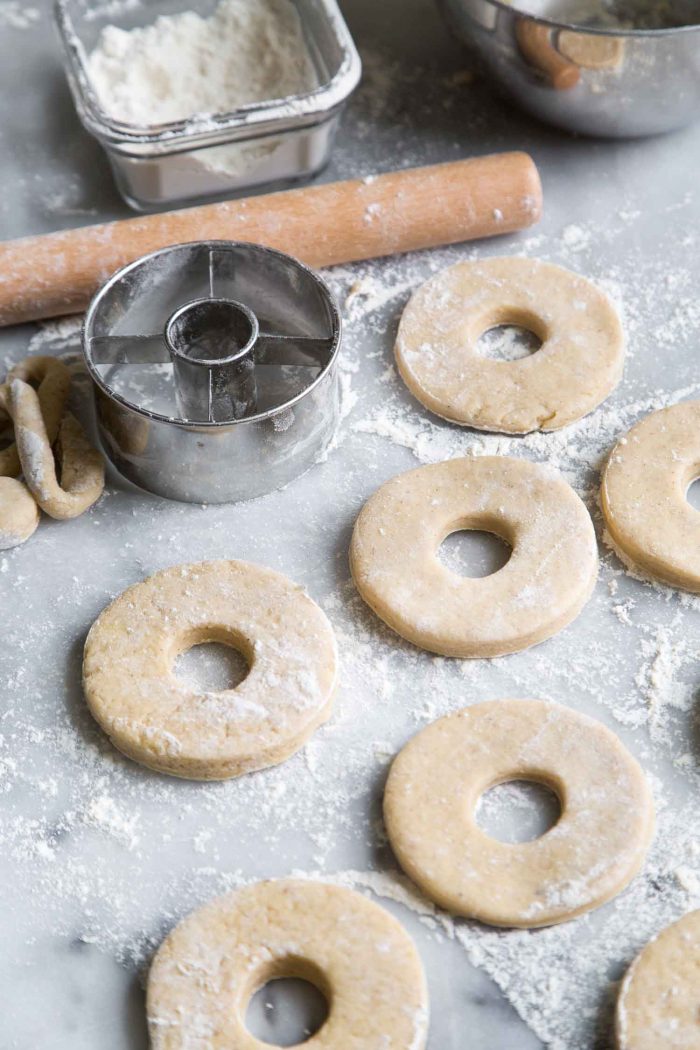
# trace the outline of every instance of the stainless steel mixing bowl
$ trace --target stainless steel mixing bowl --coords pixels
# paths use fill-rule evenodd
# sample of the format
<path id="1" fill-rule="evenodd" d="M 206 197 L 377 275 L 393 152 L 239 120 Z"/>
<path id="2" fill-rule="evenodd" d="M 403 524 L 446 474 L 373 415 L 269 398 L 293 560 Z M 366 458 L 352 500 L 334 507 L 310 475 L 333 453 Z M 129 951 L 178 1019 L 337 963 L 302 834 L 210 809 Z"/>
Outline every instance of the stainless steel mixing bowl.
<path id="1" fill-rule="evenodd" d="M 573 132 L 606 137 L 635 137 L 671 131 L 700 118 L 700 0 L 627 0 L 618 4 L 610 0 L 521 0 L 521 9 L 499 0 L 437 0 L 450 26 L 476 53 L 496 83 L 523 108 L 543 120 Z"/>

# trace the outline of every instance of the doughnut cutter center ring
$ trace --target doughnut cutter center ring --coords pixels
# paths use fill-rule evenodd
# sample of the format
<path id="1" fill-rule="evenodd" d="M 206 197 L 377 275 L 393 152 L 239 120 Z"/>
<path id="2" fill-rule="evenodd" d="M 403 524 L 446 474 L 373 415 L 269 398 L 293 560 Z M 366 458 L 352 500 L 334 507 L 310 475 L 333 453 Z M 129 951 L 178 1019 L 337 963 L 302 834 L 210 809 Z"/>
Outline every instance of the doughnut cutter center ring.
<path id="1" fill-rule="evenodd" d="M 329 445 L 338 420 L 337 355 L 342 334 L 339 310 L 326 284 L 311 270 L 288 255 L 256 244 L 209 241 L 177 245 L 146 256 L 116 272 L 94 297 L 86 316 L 83 335 L 84 356 L 94 383 L 98 427 L 105 451 L 113 465 L 133 483 L 159 496 L 191 502 L 229 502 L 255 497 L 284 485 L 311 466 Z"/>

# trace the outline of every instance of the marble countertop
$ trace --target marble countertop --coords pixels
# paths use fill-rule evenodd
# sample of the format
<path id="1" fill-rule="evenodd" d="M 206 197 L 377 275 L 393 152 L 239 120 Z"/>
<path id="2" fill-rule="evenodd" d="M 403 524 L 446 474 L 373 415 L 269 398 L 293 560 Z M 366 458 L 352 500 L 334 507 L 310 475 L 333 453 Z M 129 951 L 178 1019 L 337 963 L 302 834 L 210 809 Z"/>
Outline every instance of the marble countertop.
<path id="1" fill-rule="evenodd" d="M 496 97 L 488 84 L 464 74 L 470 64 L 429 0 L 387 1 L 345 0 L 344 9 L 365 63 L 364 81 L 345 116 L 327 179 L 511 148 L 530 150 L 542 170 L 547 212 L 541 225 L 523 236 L 335 270 L 328 275 L 348 322 L 341 366 L 344 416 L 336 447 L 326 461 L 283 491 L 240 506 L 203 507 L 160 502 L 110 475 L 105 495 L 87 515 L 70 523 L 44 521 L 29 544 L 0 556 L 0 931 L 0 1048 L 16 1050 L 142 1050 L 147 1044 L 142 985 L 149 957 L 168 929 L 197 904 L 247 879 L 299 872 L 331 878 L 374 895 L 400 918 L 416 940 L 428 973 L 432 1008 L 429 1049 L 608 1050 L 614 983 L 647 937 L 699 901 L 700 885 L 696 700 L 700 686 L 700 612 L 698 601 L 631 579 L 601 543 L 601 576 L 594 597 L 575 624 L 539 648 L 504 659 L 466 663 L 435 658 L 400 642 L 365 609 L 350 583 L 346 547 L 361 503 L 386 479 L 405 469 L 472 451 L 504 452 L 553 463 L 585 498 L 600 529 L 595 493 L 600 463 L 618 435 L 653 407 L 698 393 L 698 278 L 700 127 L 647 141 L 607 142 L 569 138 L 524 117 Z M 649 772 L 659 804 L 659 834 L 644 875 L 600 912 L 554 930 L 498 932 L 436 914 L 396 873 L 379 818 L 382 786 L 391 757 L 422 724 L 477 699 L 530 695 L 558 700 L 604 721 L 618 733 Z M 81 650 L 88 627 L 105 604 L 128 585 L 170 563 L 228 556 L 262 562 L 302 582 L 326 610 L 337 631 L 343 671 L 335 716 L 298 755 L 281 767 L 225 784 L 195 785 L 151 774 L 117 755 L 87 714 L 80 687 Z M 598 279 L 623 306 L 630 347 L 625 379 L 610 401 L 587 420 L 562 433 L 519 440 L 470 433 L 431 418 L 409 397 L 392 368 L 391 348 L 398 317 L 411 289 L 441 266 L 479 254 L 538 254 Z M 0 0 L 0 235 L 9 238 L 124 216 L 107 161 L 75 117 L 46 0 L 27 6 Z M 68 321 L 0 331 L 0 365 L 32 353 L 73 353 L 78 327 Z M 489 818 L 515 828 L 536 804 L 518 794 L 495 801 Z M 188 674 L 215 673 L 206 662 Z"/>

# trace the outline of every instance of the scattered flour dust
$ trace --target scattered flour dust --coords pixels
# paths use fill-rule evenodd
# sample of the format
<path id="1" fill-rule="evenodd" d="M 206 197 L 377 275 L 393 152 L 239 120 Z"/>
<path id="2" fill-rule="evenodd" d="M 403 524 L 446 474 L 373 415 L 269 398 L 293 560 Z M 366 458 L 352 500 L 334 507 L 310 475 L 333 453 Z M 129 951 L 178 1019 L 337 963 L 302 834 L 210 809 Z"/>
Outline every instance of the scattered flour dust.
<path id="1" fill-rule="evenodd" d="M 88 69 L 102 106 L 112 118 L 142 127 L 232 111 L 244 105 L 306 92 L 317 82 L 296 7 L 287 0 L 223 0 L 209 18 L 192 11 L 160 16 L 154 23 L 127 31 L 110 24 L 102 32 L 88 60 Z"/>
<path id="2" fill-rule="evenodd" d="M 677 613 L 668 626 L 644 626 L 644 635 L 639 642 L 642 661 L 635 679 L 637 685 L 648 704 L 648 722 L 652 738 L 659 739 L 667 729 L 671 710 L 689 713 L 695 702 L 695 698 L 692 680 L 683 679 L 683 669 L 695 666 L 700 659 L 700 650 L 696 644 L 692 645 L 684 635 L 682 613 Z"/>
<path id="3" fill-rule="evenodd" d="M 561 668 L 543 647 L 508 664 L 503 695 L 530 695 L 532 689 L 556 699 L 588 696 L 600 714 L 607 712 L 623 736 L 626 729 L 645 732 L 647 743 L 635 748 L 655 788 L 659 830 L 643 875 L 601 913 L 542 931 L 489 931 L 439 915 L 399 874 L 353 873 L 355 884 L 401 903 L 465 947 L 472 962 L 488 972 L 547 1047 L 556 1050 L 586 1050 L 611 1047 L 612 1012 L 617 982 L 634 954 L 654 933 L 685 911 L 700 905 L 700 828 L 693 795 L 700 784 L 694 745 L 694 714 L 700 682 L 700 600 L 635 576 L 603 548 L 602 576 L 606 587 L 598 590 L 592 604 L 611 618 L 612 643 L 601 633 L 578 651 L 572 636 Z M 390 351 L 400 312 L 412 290 L 434 272 L 461 259 L 477 256 L 468 248 L 333 271 L 362 360 L 369 366 L 369 333 L 387 333 L 378 376 L 382 396 L 362 400 L 345 423 L 342 441 L 368 448 L 403 448 L 421 465 L 461 455 L 522 455 L 557 468 L 585 499 L 602 535 L 597 497 L 600 471 L 615 442 L 640 418 L 663 406 L 700 395 L 700 384 L 689 368 L 674 368 L 675 386 L 646 377 L 634 382 L 635 365 L 647 347 L 685 348 L 700 336 L 700 313 L 692 288 L 692 236 L 682 241 L 685 250 L 672 268 L 632 250 L 613 265 L 600 266 L 600 244 L 612 242 L 638 223 L 638 208 L 624 205 L 608 226 L 594 222 L 563 225 L 555 237 L 530 236 L 515 243 L 515 254 L 536 254 L 590 275 L 613 297 L 624 316 L 629 341 L 627 376 L 616 393 L 592 414 L 562 431 L 518 437 L 474 433 L 438 420 L 415 403 L 399 378 Z M 479 699 L 496 695 L 492 683 L 499 659 L 487 671 L 469 662 L 461 669 L 470 694 Z M 435 667 L 430 698 L 415 712 L 418 720 L 430 720 L 445 712 L 439 669 Z M 686 780 L 678 801 L 668 799 L 678 788 L 669 765 Z M 529 666 L 523 675 L 516 666 L 521 660 Z M 621 673 L 622 662 L 629 662 L 630 672 Z"/>
<path id="4" fill-rule="evenodd" d="M 602 546 L 601 582 L 576 623 L 540 647 L 499 660 L 459 662 L 424 654 L 401 642 L 366 609 L 348 578 L 345 555 L 351 524 L 363 501 L 381 481 L 402 470 L 453 456 L 501 453 L 534 459 L 558 468 L 584 498 L 602 534 L 597 497 L 600 469 L 616 440 L 639 418 L 658 407 L 700 394 L 695 358 L 683 351 L 700 340 L 696 249 L 689 233 L 692 198 L 666 208 L 655 252 L 639 248 L 636 224 L 653 209 L 638 188 L 620 195 L 619 211 L 592 221 L 548 218 L 538 233 L 487 245 L 459 247 L 335 269 L 327 275 L 346 311 L 345 341 L 341 359 L 344 415 L 336 448 L 327 461 L 285 491 L 236 507 L 197 507 L 152 500 L 110 482 L 101 501 L 77 522 L 50 524 L 29 544 L 0 558 L 8 614 L 0 660 L 4 699 L 0 720 L 0 785 L 6 817 L 0 826 L 0 853 L 8 868 L 7 887 L 21 886 L 33 909 L 20 932 L 20 945 L 43 944 L 46 932 L 141 968 L 168 929 L 197 904 L 254 878 L 302 872 L 367 891 L 398 908 L 423 952 L 457 943 L 466 952 L 459 980 L 467 1000 L 471 963 L 490 975 L 543 1045 L 552 1050 L 609 1050 L 616 985 L 633 956 L 659 929 L 700 903 L 700 774 L 693 714 L 699 686 L 700 600 L 634 577 Z M 537 931 L 493 930 L 444 915 L 395 870 L 378 813 L 381 788 L 391 756 L 424 724 L 471 702 L 506 696 L 547 696 L 610 724 L 641 760 L 657 800 L 657 835 L 643 872 L 609 905 L 569 923 Z M 169 563 L 234 555 L 274 567 L 307 584 L 334 624 L 343 669 L 334 715 L 300 753 L 282 765 L 226 784 L 188 784 L 143 771 L 119 756 L 89 718 L 80 691 L 80 644 L 95 615 L 125 586 Z M 569 266 L 597 280 L 623 306 L 630 349 L 625 379 L 611 398 L 591 415 L 566 430 L 517 438 L 471 432 L 436 420 L 412 399 L 394 369 L 391 348 L 400 311 L 413 289 L 438 270 L 468 257 L 507 253 L 535 255 Z M 399 121 L 402 84 L 393 65 L 369 58 L 359 117 L 368 126 Z M 73 354 L 78 326 L 66 321 L 40 327 L 29 352 Z M 456 1004 L 436 1003 L 432 1040 L 439 1036 L 440 1016 Z M 346 146 L 352 152 L 365 125 L 350 125 Z M 417 66 L 409 74 L 427 85 L 438 83 Z"/>
<path id="5" fill-rule="evenodd" d="M 0 0 L 0 28 L 23 30 L 30 29 L 38 23 L 42 14 L 38 8 L 27 5 L 21 0 Z"/>

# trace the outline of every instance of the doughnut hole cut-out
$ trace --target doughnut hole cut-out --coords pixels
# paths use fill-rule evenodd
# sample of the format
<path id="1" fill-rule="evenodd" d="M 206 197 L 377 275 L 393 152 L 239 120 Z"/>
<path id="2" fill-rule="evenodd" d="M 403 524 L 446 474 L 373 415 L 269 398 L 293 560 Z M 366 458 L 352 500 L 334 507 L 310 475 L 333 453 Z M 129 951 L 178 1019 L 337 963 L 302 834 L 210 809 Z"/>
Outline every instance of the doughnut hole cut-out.
<path id="1" fill-rule="evenodd" d="M 496 258 L 462 262 L 430 278 L 413 294 L 401 318 L 395 349 L 398 369 L 410 391 L 429 410 L 451 422 L 480 429 L 509 433 L 557 430 L 585 416 L 605 400 L 621 379 L 624 359 L 624 337 L 618 314 L 608 296 L 584 277 L 555 265 L 534 259 Z M 531 332 L 542 343 L 537 352 L 514 360 L 499 360 L 484 356 L 479 347 L 485 333 L 500 326 L 518 326 Z"/>
<path id="2" fill-rule="evenodd" d="M 365 1050 L 383 1045 L 423 1050 L 426 1043 L 428 1008 L 425 979 L 416 948 L 400 924 L 387 911 L 352 890 L 316 882 L 289 879 L 254 884 L 212 901 L 183 920 L 164 941 L 153 960 L 148 980 L 147 1011 L 152 1050 L 187 1050 L 206 1032 L 208 1050 L 270 1050 L 248 1030 L 245 1021 L 247 1006 L 257 990 L 276 977 L 296 977 L 310 982 L 322 992 L 329 1005 L 328 1017 L 316 1033 L 302 1044 L 308 1050 Z"/>
<path id="3" fill-rule="evenodd" d="M 538 927 L 560 923 L 606 903 L 626 886 L 641 867 L 652 835 L 654 822 L 652 796 L 640 767 L 611 731 L 599 723 L 565 707 L 544 701 L 507 699 L 477 704 L 434 722 L 409 741 L 391 766 L 384 797 L 384 815 L 390 842 L 402 868 L 433 902 L 453 913 L 503 927 Z M 477 823 L 476 808 L 480 796 L 492 786 L 516 779 L 533 781 L 549 788 L 561 802 L 561 816 L 554 826 L 536 840 L 514 844 L 501 842 L 484 833 Z"/>
<path id="4" fill-rule="evenodd" d="M 216 561 L 171 567 L 130 588 L 111 603 L 93 625 L 86 643 L 83 668 L 84 691 L 92 714 L 119 750 L 134 760 L 162 772 L 193 779 L 224 779 L 280 762 L 297 750 L 330 714 L 336 679 L 337 657 L 333 631 L 325 615 L 300 586 L 273 570 L 241 561 Z M 180 653 L 209 642 L 232 646 L 243 656 L 251 671 L 236 688 L 211 691 L 184 681 L 174 671 Z"/>
<path id="5" fill-rule="evenodd" d="M 389 480 L 368 499 L 356 522 L 350 547 L 350 568 L 362 598 L 387 625 L 414 645 L 442 655 L 469 658 L 493 657 L 524 649 L 557 633 L 577 616 L 595 585 L 598 564 L 597 547 L 592 522 L 584 505 L 567 483 L 549 468 L 511 457 L 465 457 L 418 468 Z M 513 552 L 505 565 L 492 575 L 476 579 L 462 577 L 444 566 L 437 553 L 445 537 L 461 529 L 483 530 L 500 536 Z"/>

